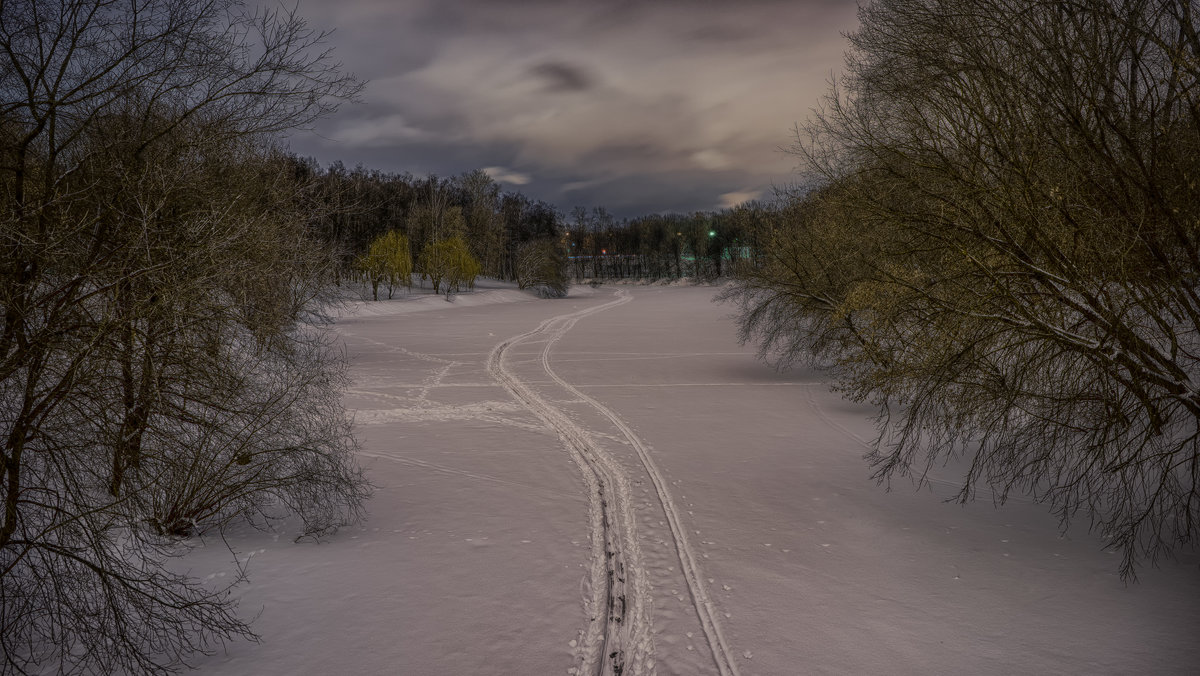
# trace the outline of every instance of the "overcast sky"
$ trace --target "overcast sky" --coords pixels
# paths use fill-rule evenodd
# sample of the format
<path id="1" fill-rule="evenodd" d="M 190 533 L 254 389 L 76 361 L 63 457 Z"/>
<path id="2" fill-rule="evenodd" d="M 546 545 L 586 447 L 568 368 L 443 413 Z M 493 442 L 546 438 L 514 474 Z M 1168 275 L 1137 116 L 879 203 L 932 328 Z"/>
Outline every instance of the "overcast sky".
<path id="1" fill-rule="evenodd" d="M 315 133 L 292 136 L 291 149 L 327 165 L 336 160 L 383 170 L 448 176 L 483 167 L 503 186 L 549 202 L 568 212 L 574 206 L 604 206 L 619 216 L 714 209 L 769 194 L 772 186 L 794 183 L 796 159 L 779 150 L 791 144 L 793 125 L 806 119 L 841 66 L 846 45 L 842 34 L 857 27 L 855 0 L 301 0 L 300 11 L 314 28 L 335 30 L 330 42 L 345 69 L 368 81 L 361 104 L 345 105 L 336 115 L 319 123 Z"/>

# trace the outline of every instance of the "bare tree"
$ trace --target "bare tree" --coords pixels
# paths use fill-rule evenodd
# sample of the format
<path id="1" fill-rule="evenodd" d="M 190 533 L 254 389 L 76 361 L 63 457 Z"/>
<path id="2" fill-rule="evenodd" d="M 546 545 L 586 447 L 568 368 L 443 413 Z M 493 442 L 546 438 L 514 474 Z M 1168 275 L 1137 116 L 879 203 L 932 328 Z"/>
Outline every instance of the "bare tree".
<path id="1" fill-rule="evenodd" d="M 312 319 L 324 293 L 326 257 L 307 243 L 300 185 L 271 145 L 274 134 L 307 124 L 358 90 L 319 47 L 323 38 L 291 13 L 250 12 L 233 0 L 145 0 L 137 2 L 19 0 L 0 4 L 0 369 L 0 501 L 0 641 L 3 671 L 162 673 L 176 669 L 187 656 L 231 637 L 251 635 L 227 597 L 163 566 L 181 547 L 178 537 L 245 517 L 260 525 L 289 511 L 300 514 L 310 532 L 324 531 L 356 516 L 368 489 L 352 460 L 354 441 L 338 399 L 340 356 Z"/>
<path id="2" fill-rule="evenodd" d="M 945 456 L 963 454 L 972 460 L 959 498 L 969 499 L 979 484 L 990 485 L 1002 499 L 1012 491 L 1028 492 L 1052 504 L 1065 523 L 1081 513 L 1123 554 L 1121 573 L 1132 577 L 1137 563 L 1193 543 L 1200 528 L 1200 304 L 1195 285 L 1200 268 L 1196 224 L 1200 209 L 1195 183 L 1200 157 L 1199 59 L 1195 1 L 879 0 L 861 9 L 862 27 L 852 37 L 847 73 L 816 120 L 803 129 L 796 149 L 825 188 L 802 200 L 785 227 L 795 234 L 818 232 L 817 245 L 748 272 L 733 295 L 743 302 L 745 334 L 793 354 L 827 346 L 844 392 L 880 405 L 882 433 L 871 457 L 880 478 L 924 469 Z M 849 262 L 843 269 L 820 258 Z"/>

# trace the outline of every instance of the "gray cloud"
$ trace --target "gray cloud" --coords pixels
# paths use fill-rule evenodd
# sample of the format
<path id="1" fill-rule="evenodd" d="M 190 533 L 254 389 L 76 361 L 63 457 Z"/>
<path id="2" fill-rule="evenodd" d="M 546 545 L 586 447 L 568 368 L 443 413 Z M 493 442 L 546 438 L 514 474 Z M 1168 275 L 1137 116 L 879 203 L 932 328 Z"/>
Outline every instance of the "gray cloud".
<path id="1" fill-rule="evenodd" d="M 578 92 L 590 89 L 594 86 L 593 78 L 581 67 L 563 62 L 555 61 L 548 61 L 536 65 L 529 69 L 530 74 L 541 80 L 544 84 L 545 90 L 551 92 Z"/>
<path id="2" fill-rule="evenodd" d="M 748 42 L 752 42 L 755 36 L 754 32 L 744 27 L 733 26 L 726 24 L 703 25 L 687 31 L 686 38 L 700 42 L 723 44 L 730 44 Z"/>
<path id="3" fill-rule="evenodd" d="M 856 0 L 746 0 L 736 3 L 671 0 L 660 2 L 607 2 L 600 0 L 340 0 L 300 7 L 315 28 L 336 28 L 330 44 L 347 69 L 371 80 L 364 93 L 365 105 L 350 106 L 318 125 L 318 135 L 293 137 L 292 148 L 326 163 L 338 159 L 390 171 L 454 174 L 482 167 L 500 168 L 529 180 L 520 189 L 530 196 L 552 201 L 567 212 L 574 204 L 604 206 L 624 215 L 656 211 L 708 209 L 789 181 L 795 160 L 776 150 L 791 143 L 790 130 L 817 104 L 831 74 L 840 69 L 845 45 L 839 33 L 855 27 Z"/>

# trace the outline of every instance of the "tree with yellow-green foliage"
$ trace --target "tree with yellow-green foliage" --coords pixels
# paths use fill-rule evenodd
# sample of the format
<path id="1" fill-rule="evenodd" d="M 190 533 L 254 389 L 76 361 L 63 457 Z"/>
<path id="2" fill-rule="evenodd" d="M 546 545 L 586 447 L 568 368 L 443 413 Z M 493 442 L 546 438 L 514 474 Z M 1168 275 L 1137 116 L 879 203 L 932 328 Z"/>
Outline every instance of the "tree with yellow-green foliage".
<path id="1" fill-rule="evenodd" d="M 411 287 L 411 275 L 413 267 L 408 238 L 401 232 L 392 230 L 377 238 L 371 243 L 367 252 L 357 259 L 357 268 L 364 274 L 371 285 L 374 300 L 378 300 L 378 286 L 385 281 L 388 287 L 388 298 L 391 299 L 397 286 Z"/>
<path id="2" fill-rule="evenodd" d="M 468 288 L 473 288 L 474 282 L 481 270 L 479 262 L 471 255 L 465 241 L 460 237 L 456 236 L 427 245 L 422 252 L 418 262 L 422 278 L 428 277 L 432 282 L 435 293 L 440 293 L 443 285 L 448 293 L 460 290 L 464 285 Z"/>

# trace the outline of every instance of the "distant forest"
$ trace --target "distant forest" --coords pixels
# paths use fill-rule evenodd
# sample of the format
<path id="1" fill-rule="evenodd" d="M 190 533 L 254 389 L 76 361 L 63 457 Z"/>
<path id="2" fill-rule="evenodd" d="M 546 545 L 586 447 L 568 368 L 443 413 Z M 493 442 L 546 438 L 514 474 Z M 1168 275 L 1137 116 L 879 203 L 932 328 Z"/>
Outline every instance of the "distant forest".
<path id="1" fill-rule="evenodd" d="M 603 207 L 576 207 L 567 215 L 553 205 L 502 188 L 481 169 L 448 178 L 384 172 L 363 167 L 348 169 L 338 161 L 324 168 L 310 158 L 291 158 L 296 178 L 308 186 L 314 238 L 329 247 L 339 278 L 365 272 L 362 263 L 372 244 L 391 231 L 405 235 L 416 274 L 426 273 L 421 263 L 425 248 L 438 242 L 461 238 L 484 276 L 521 283 L 529 266 L 530 245 L 542 245 L 539 261 L 549 256 L 561 263 L 560 274 L 575 279 L 645 278 L 650 279 L 689 277 L 708 280 L 727 274 L 735 262 L 752 256 L 758 245 L 756 236 L 771 210 L 757 202 L 722 211 L 648 215 L 630 219 L 617 219 Z"/>

